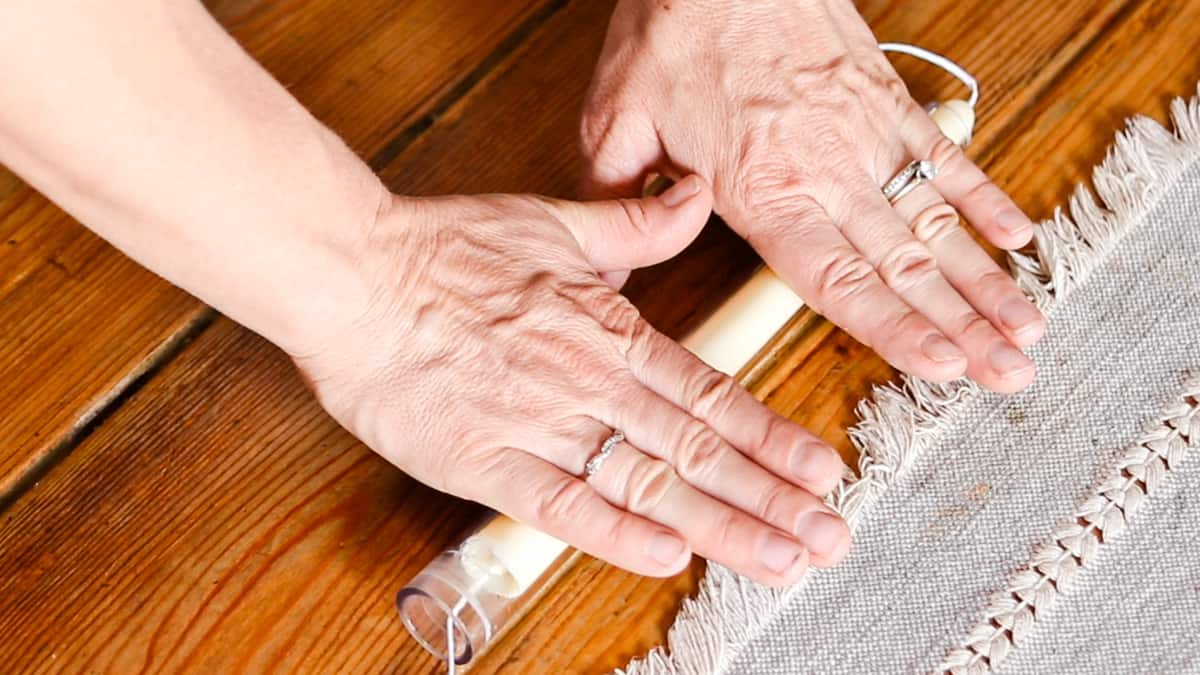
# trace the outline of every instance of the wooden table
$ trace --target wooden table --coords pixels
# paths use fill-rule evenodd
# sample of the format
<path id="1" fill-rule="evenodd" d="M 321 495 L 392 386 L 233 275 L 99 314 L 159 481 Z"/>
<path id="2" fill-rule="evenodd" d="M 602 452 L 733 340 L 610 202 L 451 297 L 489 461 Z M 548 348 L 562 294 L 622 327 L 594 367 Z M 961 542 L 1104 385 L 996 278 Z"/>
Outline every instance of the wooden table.
<path id="1" fill-rule="evenodd" d="M 0 170 L 0 662 L 6 671 L 335 671 L 438 672 L 440 667 L 405 634 L 391 605 L 395 591 L 471 522 L 479 509 L 427 490 L 373 456 L 322 412 L 278 350 L 121 256 L 12 176 Z M 576 115 L 612 2 L 602 0 L 209 0 L 211 9 L 248 49 L 376 168 L 402 194 L 525 190 L 569 197 L 577 180 Z M 860 5 L 881 39 L 912 41 L 950 54 L 974 70 L 986 87 L 972 155 L 1035 216 L 1048 216 L 1090 172 L 1124 118 L 1139 111 L 1163 119 L 1170 97 L 1192 95 L 1200 75 L 1200 1 L 871 0 Z M 661 642 L 679 601 L 693 590 L 703 566 L 669 580 L 642 579 L 585 558 L 476 667 L 474 672 L 605 672 Z M 752 389 L 776 408 L 851 454 L 845 434 L 857 401 L 894 374 L 878 358 L 829 325 L 816 325 L 774 358 Z M 755 257 L 722 227 L 714 224 L 683 258 L 637 275 L 627 291 L 656 325 L 676 335 L 749 272 Z M 919 100 L 956 92 L 951 79 L 917 62 L 898 60 Z"/>

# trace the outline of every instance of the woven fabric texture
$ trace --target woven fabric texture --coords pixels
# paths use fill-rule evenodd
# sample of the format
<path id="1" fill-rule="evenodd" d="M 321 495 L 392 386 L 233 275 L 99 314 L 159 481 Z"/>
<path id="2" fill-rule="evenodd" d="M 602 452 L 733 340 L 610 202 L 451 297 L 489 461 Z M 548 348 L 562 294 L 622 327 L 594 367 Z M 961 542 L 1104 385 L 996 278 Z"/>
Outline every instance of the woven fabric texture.
<path id="1" fill-rule="evenodd" d="M 1036 255 L 1013 257 L 1018 282 L 1051 316 L 1047 337 L 1030 351 L 1040 370 L 1034 385 L 1018 395 L 999 396 L 962 383 L 943 387 L 910 380 L 901 388 L 884 389 L 861 408 L 865 423 L 852 433 L 864 457 L 860 472 L 831 498 L 854 528 L 854 548 L 843 565 L 811 574 L 795 588 L 777 591 L 756 586 L 714 565 L 697 599 L 684 606 L 669 645 L 628 666 L 627 673 L 988 673 L 1200 672 L 1200 395 L 1200 101 L 1175 102 L 1175 135 L 1146 119 L 1134 119 L 1093 179 L 1104 206 L 1081 189 L 1066 212 L 1041 226 Z"/>
<path id="2" fill-rule="evenodd" d="M 1072 522 L 1078 506 L 1140 432 L 1181 396 L 1189 370 L 1200 367 L 1200 167 L 1193 168 L 1136 232 L 1129 235 L 1118 250 L 1053 316 L 1047 337 L 1029 352 L 1040 367 L 1036 383 L 1018 396 L 979 395 L 938 444 L 923 453 L 880 499 L 855 533 L 854 551 L 841 566 L 815 576 L 730 667 L 735 673 L 906 673 L 935 671 L 980 621 L 993 593 L 1010 587 L 1010 579 L 1062 522 Z M 1103 606 L 1106 611 L 1089 611 L 1077 606 L 1089 593 L 1079 590 L 1059 599 L 1054 612 L 1074 614 L 1083 635 L 1099 623 L 1140 620 L 1138 603 Z M 1064 673 L 1074 670 L 1070 656 L 1051 660 L 1041 653 L 1017 656 L 1021 650 L 1067 649 L 1051 635 L 1014 651 L 1026 672 Z M 1169 655 L 1148 652 L 1179 647 L 1167 640 L 1109 653 L 1107 672 L 1138 672 L 1143 659 L 1161 660 Z M 1122 568 L 1106 556 L 1078 574 L 1089 587 L 1115 585 Z M 1129 528 L 1157 533 L 1176 524 L 1140 511 Z M 1137 565 L 1154 566 L 1163 554 L 1179 554 L 1152 545 L 1134 555 Z M 1194 634 L 1200 629 L 1200 611 L 1176 617 Z M 1174 563 L 1200 570 L 1200 555 L 1175 559 Z M 1087 653 L 1097 644 L 1085 638 L 1072 646 Z M 1194 584 L 1173 590 L 1196 597 Z M 1160 578 L 1188 582 L 1198 574 Z M 1050 621 L 1033 632 L 1052 630 L 1059 622 Z M 1114 620 L 1111 611 L 1133 613 Z M 1200 462 L 1185 462 L 1184 472 Z M 1200 533 L 1200 519 L 1190 529 Z"/>
<path id="3" fill-rule="evenodd" d="M 1057 673 L 1140 673 L 1152 674 L 1200 672 L 1200 560 L 1200 460 L 1189 458 L 1139 514 L 1128 534 L 1102 547 L 1096 562 L 1098 573 L 1081 576 L 1069 602 L 1038 620 L 1042 625 L 1030 637 L 1029 645 L 1015 650 L 1000 670 L 1006 673 L 1044 672 Z"/>

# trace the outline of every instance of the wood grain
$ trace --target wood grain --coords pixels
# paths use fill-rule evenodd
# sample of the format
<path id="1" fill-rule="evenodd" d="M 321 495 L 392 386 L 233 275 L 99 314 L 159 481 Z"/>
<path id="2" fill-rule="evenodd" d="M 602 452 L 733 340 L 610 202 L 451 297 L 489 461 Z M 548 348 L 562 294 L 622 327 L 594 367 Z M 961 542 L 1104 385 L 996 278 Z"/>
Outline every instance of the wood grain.
<path id="1" fill-rule="evenodd" d="M 202 304 L 128 260 L 5 170 L 0 169 L 0 381 L 0 505 L 38 476 L 71 446 L 89 423 L 138 379 L 175 351 L 178 345 L 203 327 L 210 317 Z M 209 4 L 218 17 L 251 52 L 321 119 L 341 133 L 355 150 L 368 157 L 386 151 L 406 130 L 425 125 L 424 118 L 440 109 L 513 34 L 521 35 L 543 19 L 554 4 L 545 0 L 451 0 L 266 1 L 224 0 Z"/>
<path id="2" fill-rule="evenodd" d="M 404 635 L 390 605 L 394 590 L 459 534 L 477 510 L 418 486 L 371 455 L 321 413 L 277 351 L 221 318 L 5 513 L 0 540 L 0 661 L 20 671 L 169 669 L 436 672 L 438 666 Z M 989 86 L 975 151 L 992 173 L 1038 216 L 1067 197 L 1071 184 L 1057 174 L 1078 175 L 1102 155 L 1117 122 L 1131 111 L 1162 111 L 1166 95 L 1193 92 L 1200 64 L 1180 57 L 1200 36 L 1200 2 L 1034 3 L 1010 2 L 867 3 L 865 10 L 883 39 L 909 38 L 959 55 Z M 604 3 L 571 2 L 382 171 L 391 185 L 420 193 L 529 189 L 568 196 L 573 191 L 575 114 L 607 7 Z M 700 567 L 675 580 L 641 579 L 586 558 L 476 666 L 475 672 L 601 672 L 661 642 L 678 601 L 693 588 Z M 755 388 L 773 406 L 843 447 L 853 404 L 892 372 L 879 359 L 838 331 L 825 327 L 781 355 Z M 654 323 L 675 334 L 754 263 L 753 256 L 720 227 L 713 227 L 682 260 L 639 274 L 629 291 Z M 938 81 L 917 94 L 938 94 L 950 82 Z M 901 65 L 908 78 L 927 72 L 914 64 Z"/>

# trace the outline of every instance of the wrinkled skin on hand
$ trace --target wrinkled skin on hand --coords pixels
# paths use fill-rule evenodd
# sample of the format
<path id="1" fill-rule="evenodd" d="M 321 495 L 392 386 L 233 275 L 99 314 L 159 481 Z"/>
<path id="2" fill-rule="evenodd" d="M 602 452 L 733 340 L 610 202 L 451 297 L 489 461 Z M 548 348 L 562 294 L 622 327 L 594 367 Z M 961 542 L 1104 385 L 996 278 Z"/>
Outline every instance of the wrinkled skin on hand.
<path id="1" fill-rule="evenodd" d="M 594 555 L 638 573 L 663 576 L 683 569 L 692 550 L 770 585 L 794 582 L 809 564 L 833 564 L 847 552 L 849 531 L 819 500 L 839 479 L 843 465 L 835 453 L 808 432 L 770 411 L 729 378 L 714 371 L 647 324 L 632 305 L 602 280 L 600 273 L 639 267 L 671 257 L 694 237 L 710 214 L 711 190 L 692 176 L 661 197 L 585 204 L 509 195 L 423 199 L 390 198 L 355 259 L 361 285 L 362 315 L 323 335 L 294 357 L 324 406 L 348 429 L 391 462 L 430 486 L 491 506 Z M 628 438 L 592 477 L 584 475 L 584 465 L 615 428 Z"/>
<path id="2" fill-rule="evenodd" d="M 621 0 L 617 7 L 583 117 L 582 142 L 586 163 L 584 194 L 590 197 L 633 196 L 649 172 L 702 175 L 714 188 L 715 209 L 811 305 L 902 370 L 933 380 L 947 380 L 966 374 L 991 389 L 1015 392 L 1034 377 L 1034 364 L 1019 351 L 1042 337 L 1045 320 L 959 223 L 958 212 L 992 244 L 1011 249 L 1029 242 L 1033 227 L 1022 211 L 944 136 L 911 97 L 849 0 L 766 0 L 759 2 L 699 0 Z M 915 190 L 892 207 L 879 189 L 912 159 L 932 159 L 941 170 L 936 180 Z"/>

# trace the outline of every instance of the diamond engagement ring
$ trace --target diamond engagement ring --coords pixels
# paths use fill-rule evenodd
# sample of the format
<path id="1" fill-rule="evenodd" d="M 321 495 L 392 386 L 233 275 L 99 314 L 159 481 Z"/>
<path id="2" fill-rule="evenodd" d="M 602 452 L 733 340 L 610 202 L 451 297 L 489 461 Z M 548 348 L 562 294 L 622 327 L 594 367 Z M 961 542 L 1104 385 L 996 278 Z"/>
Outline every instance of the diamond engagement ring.
<path id="1" fill-rule="evenodd" d="M 617 430 L 612 433 L 609 437 L 605 439 L 599 451 L 586 462 L 584 470 L 588 477 L 595 475 L 612 453 L 616 445 L 624 441 L 625 437 L 621 431 Z"/>
<path id="2" fill-rule="evenodd" d="M 894 205 L 900 199 L 921 184 L 934 179 L 939 174 L 936 166 L 931 160 L 918 160 L 910 163 L 892 178 L 882 189 L 884 196 Z"/>

